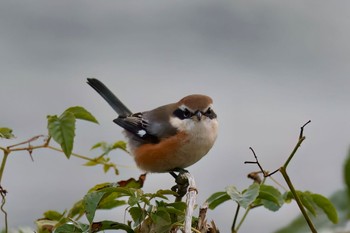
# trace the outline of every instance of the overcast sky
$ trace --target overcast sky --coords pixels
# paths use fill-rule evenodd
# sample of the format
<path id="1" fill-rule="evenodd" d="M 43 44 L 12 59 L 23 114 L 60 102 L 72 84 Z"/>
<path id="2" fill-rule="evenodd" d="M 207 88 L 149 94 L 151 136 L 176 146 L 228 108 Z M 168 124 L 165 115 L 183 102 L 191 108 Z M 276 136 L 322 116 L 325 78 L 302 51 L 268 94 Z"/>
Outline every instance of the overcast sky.
<path id="1" fill-rule="evenodd" d="M 283 163 L 296 143 L 300 126 L 308 120 L 313 121 L 305 130 L 306 140 L 288 168 L 297 189 L 308 190 L 328 196 L 342 187 L 342 164 L 349 146 L 350 130 L 349 88 L 350 84 L 350 30 L 350 1 L 243 1 L 210 1 L 206 0 L 180 1 L 151 0 L 147 1 L 51 1 L 35 0 L 31 1 L 1 0 L 0 5 L 0 107 L 1 111 L 0 126 L 13 128 L 16 139 L 10 141 L 0 140 L 1 145 L 13 144 L 46 132 L 46 115 L 59 114 L 68 107 L 78 105 L 83 106 L 96 116 L 101 125 L 78 123 L 75 152 L 92 156 L 98 153 L 88 151 L 92 144 L 102 140 L 110 142 L 123 139 L 120 128 L 111 121 L 116 117 L 112 109 L 86 84 L 86 77 L 95 77 L 104 82 L 134 111 L 148 110 L 163 104 L 177 101 L 187 94 L 202 93 L 212 96 L 220 124 L 219 136 L 214 147 L 207 156 L 189 169 L 196 179 L 199 191 L 198 204 L 202 203 L 212 193 L 223 189 L 228 185 L 236 185 L 240 190 L 252 183 L 246 179 L 246 173 L 258 169 L 252 165 L 243 165 L 244 161 L 253 159 L 248 146 L 255 149 L 265 169 L 274 171 Z M 103 174 L 102 169 L 80 166 L 84 162 L 77 159 L 68 160 L 61 154 L 47 150 L 33 152 L 34 163 L 26 153 L 14 153 L 8 160 L 2 184 L 8 191 L 6 207 L 11 227 L 30 226 L 47 209 L 63 210 L 69 208 L 94 184 L 135 177 L 140 174 L 131 157 L 121 152 L 115 154 L 116 162 L 128 166 L 120 169 L 121 175 Z M 277 214 L 264 209 L 251 211 L 241 231 L 268 233 L 288 223 L 298 212 L 295 204 L 285 205 Z M 210 212 L 209 219 L 214 218 L 222 232 L 228 232 L 232 223 L 235 204 L 228 203 Z M 173 179 L 168 174 L 153 174 L 148 177 L 144 189 L 149 192 L 173 186 Z M 124 210 L 120 208 L 116 213 L 100 213 L 99 218 L 123 220 Z M 277 173 L 274 178 L 284 183 Z"/>

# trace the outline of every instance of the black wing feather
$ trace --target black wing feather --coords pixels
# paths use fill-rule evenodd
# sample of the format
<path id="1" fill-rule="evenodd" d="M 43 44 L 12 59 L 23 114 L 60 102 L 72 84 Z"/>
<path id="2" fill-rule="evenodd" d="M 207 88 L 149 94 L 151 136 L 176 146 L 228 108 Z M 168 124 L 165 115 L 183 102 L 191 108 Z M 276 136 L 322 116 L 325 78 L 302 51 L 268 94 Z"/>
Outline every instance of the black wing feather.
<path id="1" fill-rule="evenodd" d="M 150 133 L 147 129 L 148 123 L 142 117 L 142 113 L 137 113 L 126 117 L 119 117 L 113 120 L 118 125 L 134 135 L 136 139 L 153 143 L 155 143 L 159 142 L 159 138 L 157 136 L 150 134 Z"/>

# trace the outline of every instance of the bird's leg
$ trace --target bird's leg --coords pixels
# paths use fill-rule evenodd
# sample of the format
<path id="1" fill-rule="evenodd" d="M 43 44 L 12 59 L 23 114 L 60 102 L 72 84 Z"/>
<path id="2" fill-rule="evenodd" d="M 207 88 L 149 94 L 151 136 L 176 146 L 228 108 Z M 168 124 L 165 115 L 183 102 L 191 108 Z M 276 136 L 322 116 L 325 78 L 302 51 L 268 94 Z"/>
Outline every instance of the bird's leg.
<path id="1" fill-rule="evenodd" d="M 187 190 L 189 185 L 187 177 L 184 174 L 189 172 L 186 170 L 181 168 L 177 168 L 172 171 L 168 172 L 175 178 L 176 185 L 174 185 L 171 189 L 172 191 L 177 192 L 178 196 L 177 196 L 175 201 L 181 201 L 182 197 L 187 193 Z M 176 172 L 179 172 L 179 174 L 174 173 Z"/>
<path id="2" fill-rule="evenodd" d="M 173 169 L 173 170 L 169 172 L 176 180 L 177 178 L 177 177 L 183 173 L 189 173 L 188 171 L 182 168 L 177 168 Z M 180 173 L 178 174 L 174 173 L 176 172 Z"/>

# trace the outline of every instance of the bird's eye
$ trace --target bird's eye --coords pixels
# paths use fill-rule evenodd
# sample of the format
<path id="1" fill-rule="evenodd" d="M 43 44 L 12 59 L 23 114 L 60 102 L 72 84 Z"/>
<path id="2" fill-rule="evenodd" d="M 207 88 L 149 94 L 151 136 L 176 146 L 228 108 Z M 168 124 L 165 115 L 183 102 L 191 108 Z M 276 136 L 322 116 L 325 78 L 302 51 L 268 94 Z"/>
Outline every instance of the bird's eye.
<path id="1" fill-rule="evenodd" d="M 183 110 L 183 114 L 184 118 L 188 118 L 191 117 L 191 112 L 186 108 L 187 109 Z"/>
<path id="2" fill-rule="evenodd" d="M 217 116 L 214 111 L 210 108 L 208 108 L 208 110 L 203 114 L 206 116 L 210 118 L 211 119 L 218 117 Z"/>
<path id="3" fill-rule="evenodd" d="M 186 108 L 184 109 L 180 109 L 180 108 L 176 110 L 173 113 L 175 116 L 182 120 L 185 119 L 192 117 L 193 114 Z"/>

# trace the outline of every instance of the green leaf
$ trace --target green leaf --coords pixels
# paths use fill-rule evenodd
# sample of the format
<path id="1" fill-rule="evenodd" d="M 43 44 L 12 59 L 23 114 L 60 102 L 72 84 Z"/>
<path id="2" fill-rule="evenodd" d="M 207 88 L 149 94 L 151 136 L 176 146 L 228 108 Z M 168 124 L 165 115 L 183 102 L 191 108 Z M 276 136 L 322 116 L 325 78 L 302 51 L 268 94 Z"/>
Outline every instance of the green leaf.
<path id="1" fill-rule="evenodd" d="M 112 145 L 113 150 L 114 149 L 120 149 L 126 151 L 127 151 L 127 145 L 125 141 L 118 141 L 116 142 Z"/>
<path id="2" fill-rule="evenodd" d="M 126 204 L 126 201 L 124 200 L 118 200 L 117 198 L 121 197 L 119 193 L 114 192 L 104 196 L 101 200 L 98 206 L 98 209 L 110 209 L 121 206 Z"/>
<path id="3" fill-rule="evenodd" d="M 57 212 L 58 211 L 48 210 L 50 211 L 46 211 L 44 214 L 44 218 L 51 220 L 54 220 L 59 221 L 63 216 L 64 218 L 64 214 Z"/>
<path id="4" fill-rule="evenodd" d="M 227 193 L 233 201 L 235 201 L 241 206 L 244 208 L 246 208 L 252 203 L 253 203 L 258 196 L 259 194 L 259 187 L 260 185 L 256 183 L 254 183 L 251 185 L 244 191 L 242 193 L 238 191 L 236 187 L 232 186 L 230 186 L 226 187 L 226 191 Z"/>
<path id="5" fill-rule="evenodd" d="M 223 192 L 217 192 L 211 195 L 211 196 L 205 201 L 209 203 L 208 204 L 209 209 L 213 210 L 214 209 L 219 205 L 231 199 L 229 195 L 225 192 L 221 191 Z"/>
<path id="6" fill-rule="evenodd" d="M 106 148 L 107 147 L 107 143 L 105 142 L 99 142 L 97 143 L 91 147 L 91 150 L 98 148 L 100 148 L 101 146 L 102 150 L 105 150 L 102 148 Z"/>
<path id="7" fill-rule="evenodd" d="M 297 193 L 303 205 L 309 212 L 315 216 L 317 215 L 316 211 L 314 207 L 314 203 L 310 192 L 305 192 L 297 191 Z"/>
<path id="8" fill-rule="evenodd" d="M 266 185 L 260 185 L 259 196 L 257 197 L 261 199 L 261 203 L 265 206 L 264 207 L 272 211 L 276 211 L 283 205 L 284 201 L 282 195 L 279 191 L 279 190 L 272 186 Z"/>
<path id="9" fill-rule="evenodd" d="M 274 187 L 269 185 L 260 185 L 259 196 L 257 196 L 261 199 L 261 203 L 265 206 L 264 207 L 272 211 L 276 211 L 280 209 L 284 202 L 282 195 L 280 191 Z"/>
<path id="10" fill-rule="evenodd" d="M 350 197 L 350 149 L 349 149 L 347 157 L 345 161 L 343 172 L 344 174 L 344 179 L 346 187 L 347 188 L 349 197 Z"/>
<path id="11" fill-rule="evenodd" d="M 91 223 L 93 221 L 95 214 L 97 208 L 100 201 L 105 193 L 103 192 L 92 192 L 85 195 L 83 200 L 85 209 L 86 216 L 88 220 Z"/>
<path id="12" fill-rule="evenodd" d="M 338 213 L 338 217 L 339 219 L 338 224 L 333 224 L 323 212 L 317 217 L 310 216 L 312 220 L 319 232 L 336 232 L 340 230 L 339 227 L 344 226 L 349 223 L 349 214 L 350 204 L 347 192 L 348 191 L 344 189 L 333 194 L 330 198 L 331 201 L 335 206 Z M 291 233 L 289 232 L 298 233 L 304 233 L 310 231 L 303 216 L 301 214 L 295 219 L 287 226 L 275 232 L 282 233 Z"/>
<path id="13" fill-rule="evenodd" d="M 168 195 L 175 196 L 175 198 L 178 194 L 175 192 L 171 190 L 161 190 L 163 189 L 159 190 L 155 193 L 147 193 L 143 195 L 146 197 L 150 197 L 152 199 L 157 197 L 160 198 L 167 200 L 168 200 L 168 197 L 165 196 Z"/>
<path id="14" fill-rule="evenodd" d="M 323 211 L 327 216 L 329 220 L 335 224 L 338 222 L 338 217 L 337 212 L 335 208 L 331 202 L 325 197 L 319 194 L 311 194 L 311 196 L 314 202 L 317 206 L 323 210 Z"/>
<path id="15" fill-rule="evenodd" d="M 130 196 L 128 200 L 128 204 L 129 206 L 133 206 L 137 204 L 138 203 L 140 199 L 139 195 L 132 195 L 134 196 Z"/>
<path id="16" fill-rule="evenodd" d="M 91 228 L 91 232 L 98 232 L 108 230 L 123 230 L 128 233 L 134 233 L 134 231 L 127 225 L 122 223 L 111 221 L 103 221 L 99 222 L 95 222 L 93 223 Z"/>
<path id="17" fill-rule="evenodd" d="M 143 209 L 139 207 L 131 207 L 129 210 L 129 212 L 134 222 L 134 226 L 136 227 L 136 226 L 140 225 L 147 215 L 147 212 Z"/>
<path id="18" fill-rule="evenodd" d="M 0 128 L 0 138 L 10 139 L 15 137 L 12 133 L 12 129 L 4 127 Z"/>
<path id="19" fill-rule="evenodd" d="M 83 217 L 84 212 L 85 208 L 84 210 L 84 205 L 83 200 L 79 200 L 79 201 L 75 203 L 71 209 L 69 211 L 67 217 L 71 218 L 74 219 L 72 218 L 79 219 L 82 215 Z"/>
<path id="20" fill-rule="evenodd" d="M 98 123 L 98 122 L 94 116 L 92 114 L 82 107 L 78 106 L 74 106 L 76 107 L 71 107 L 65 110 L 65 112 L 69 112 L 73 113 L 76 119 L 84 120 L 99 124 Z"/>
<path id="21" fill-rule="evenodd" d="M 178 217 L 177 221 L 180 221 L 180 217 L 184 217 L 185 216 L 185 212 L 187 207 L 186 203 L 182 202 L 176 202 L 172 203 L 167 203 L 165 207 L 165 209 L 168 213 L 173 214 Z"/>
<path id="22" fill-rule="evenodd" d="M 67 223 L 58 227 L 53 231 L 56 233 L 79 233 L 86 232 L 88 230 L 89 226 L 85 224 L 74 223 Z"/>
<path id="23" fill-rule="evenodd" d="M 67 158 L 69 158 L 72 152 L 74 140 L 75 132 L 75 118 L 72 112 L 64 112 L 60 117 L 54 116 L 48 116 L 48 128 L 49 134 L 61 147 Z"/>
<path id="24" fill-rule="evenodd" d="M 151 218 L 155 224 L 157 229 L 165 229 L 162 227 L 166 226 L 169 226 L 171 223 L 171 219 L 170 215 L 167 211 L 158 209 L 156 212 L 151 214 Z M 159 232 L 163 232 L 165 231 L 161 231 Z M 157 230 L 156 232 L 158 232 Z"/>

